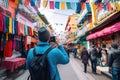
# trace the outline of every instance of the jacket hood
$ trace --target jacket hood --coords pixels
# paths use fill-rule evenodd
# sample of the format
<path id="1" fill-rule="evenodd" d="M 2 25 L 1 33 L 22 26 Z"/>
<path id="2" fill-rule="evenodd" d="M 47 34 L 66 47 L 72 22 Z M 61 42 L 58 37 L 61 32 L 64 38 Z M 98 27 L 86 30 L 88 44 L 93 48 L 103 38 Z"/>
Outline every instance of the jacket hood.
<path id="1" fill-rule="evenodd" d="M 120 49 L 114 49 L 113 47 L 112 51 L 116 54 L 120 54 Z"/>
<path id="2" fill-rule="evenodd" d="M 119 47 L 117 43 L 115 42 L 114 41 L 111 45 L 112 48 L 117 49 Z"/>

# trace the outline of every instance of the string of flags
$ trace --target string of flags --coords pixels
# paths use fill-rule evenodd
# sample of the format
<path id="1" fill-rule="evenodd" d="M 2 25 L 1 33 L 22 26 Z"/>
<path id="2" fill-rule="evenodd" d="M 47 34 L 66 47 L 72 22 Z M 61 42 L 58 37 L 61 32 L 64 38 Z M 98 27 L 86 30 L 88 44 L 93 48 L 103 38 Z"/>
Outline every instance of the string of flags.
<path id="1" fill-rule="evenodd" d="M 52 1 L 48 1 L 46 6 L 44 6 L 46 3 L 46 1 L 43 1 L 42 5 L 43 5 L 44 8 L 49 7 L 49 9 L 55 9 L 66 10 L 73 9 L 71 10 L 76 10 L 77 6 L 78 4 L 79 6 L 79 2 L 66 2 Z"/>

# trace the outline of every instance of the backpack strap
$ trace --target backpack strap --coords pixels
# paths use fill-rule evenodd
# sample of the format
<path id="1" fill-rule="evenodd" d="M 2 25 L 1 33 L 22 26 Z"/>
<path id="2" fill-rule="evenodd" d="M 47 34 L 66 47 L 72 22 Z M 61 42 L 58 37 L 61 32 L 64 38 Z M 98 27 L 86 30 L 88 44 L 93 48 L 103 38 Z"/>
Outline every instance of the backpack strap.
<path id="1" fill-rule="evenodd" d="M 54 48 L 50 47 L 45 51 L 44 55 L 46 55 Z M 35 47 L 33 50 L 33 54 L 35 57 L 36 54 Z"/>
<path id="2" fill-rule="evenodd" d="M 46 55 L 54 48 L 50 47 L 45 51 L 44 55 Z"/>

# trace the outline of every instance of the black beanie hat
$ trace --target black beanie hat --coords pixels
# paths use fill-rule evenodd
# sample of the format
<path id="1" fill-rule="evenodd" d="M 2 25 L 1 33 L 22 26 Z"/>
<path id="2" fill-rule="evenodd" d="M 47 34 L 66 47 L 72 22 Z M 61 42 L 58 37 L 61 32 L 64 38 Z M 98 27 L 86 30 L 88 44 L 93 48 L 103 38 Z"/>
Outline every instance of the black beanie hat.
<path id="1" fill-rule="evenodd" d="M 50 34 L 48 30 L 44 27 L 41 27 L 38 32 L 38 36 L 40 41 L 45 42 L 47 42 L 50 36 Z"/>

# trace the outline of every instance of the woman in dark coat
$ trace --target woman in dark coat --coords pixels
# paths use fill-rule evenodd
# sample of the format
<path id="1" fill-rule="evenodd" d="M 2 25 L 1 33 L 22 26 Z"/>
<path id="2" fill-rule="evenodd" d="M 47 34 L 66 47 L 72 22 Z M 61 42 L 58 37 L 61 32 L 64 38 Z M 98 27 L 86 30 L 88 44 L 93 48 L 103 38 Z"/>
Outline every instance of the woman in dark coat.
<path id="1" fill-rule="evenodd" d="M 81 56 L 82 62 L 84 65 L 84 71 L 86 74 L 87 70 L 87 67 L 89 56 L 88 52 L 86 48 L 87 47 L 83 47 L 82 51 L 81 52 Z"/>

